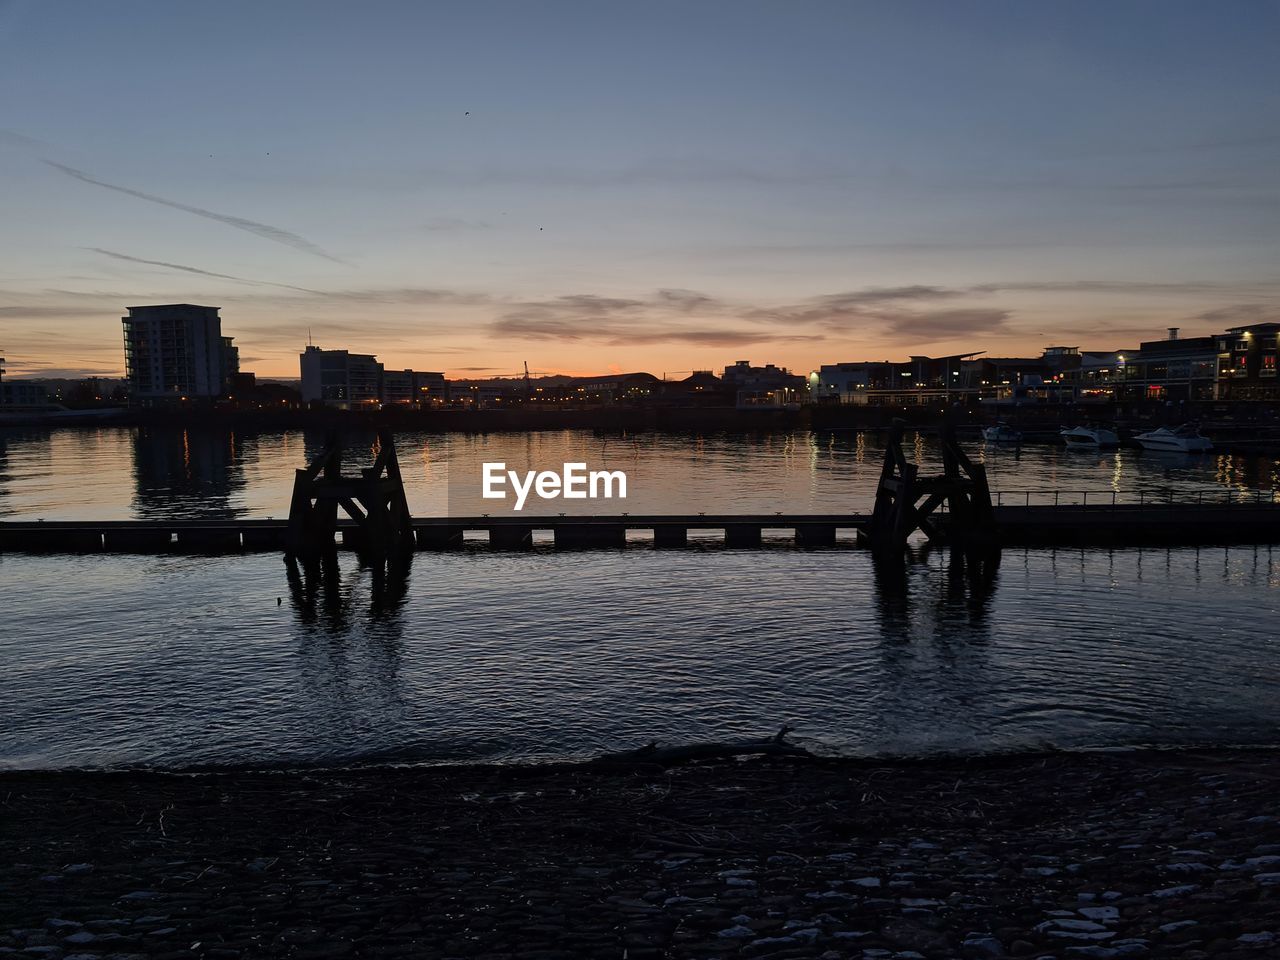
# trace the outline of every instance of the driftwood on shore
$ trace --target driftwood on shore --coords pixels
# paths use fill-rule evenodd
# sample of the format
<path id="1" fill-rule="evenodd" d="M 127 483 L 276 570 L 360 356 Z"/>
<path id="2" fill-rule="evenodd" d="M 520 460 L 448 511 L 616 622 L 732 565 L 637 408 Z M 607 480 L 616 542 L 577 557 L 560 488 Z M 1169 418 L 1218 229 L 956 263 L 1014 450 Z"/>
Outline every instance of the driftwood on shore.
<path id="1" fill-rule="evenodd" d="M 810 758 L 814 755 L 804 748 L 785 743 L 785 736 L 792 728 L 784 726 L 772 737 L 729 742 L 696 743 L 666 747 L 660 747 L 656 741 L 634 750 L 605 754 L 591 762 L 598 764 L 648 764 L 664 766 L 700 760 L 715 760 L 746 756 L 763 755 Z"/>

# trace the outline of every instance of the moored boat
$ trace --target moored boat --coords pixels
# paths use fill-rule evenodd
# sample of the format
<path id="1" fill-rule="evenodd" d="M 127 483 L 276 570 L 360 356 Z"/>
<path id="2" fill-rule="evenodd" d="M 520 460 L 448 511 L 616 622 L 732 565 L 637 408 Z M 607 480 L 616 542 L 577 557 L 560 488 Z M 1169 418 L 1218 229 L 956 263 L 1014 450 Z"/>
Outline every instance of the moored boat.
<path id="1" fill-rule="evenodd" d="M 1060 435 L 1066 444 L 1068 448 L 1078 447 L 1082 448 L 1111 447 L 1119 445 L 1119 437 L 1115 432 L 1101 427 L 1079 426 L 1068 429 L 1060 430 Z"/>
<path id="2" fill-rule="evenodd" d="M 1213 444 L 1209 439 L 1202 436 L 1194 425 L 1185 424 L 1173 429 L 1163 427 L 1138 435 L 1134 438 L 1145 450 L 1162 451 L 1182 453 L 1205 452 L 1213 449 Z"/>
<path id="3" fill-rule="evenodd" d="M 48 403 L 35 405 L 21 405 L 7 404 L 0 407 L 0 425 L 28 425 L 50 423 L 72 424 L 77 423 L 89 423 L 109 420 L 123 416 L 126 412 L 125 408 L 103 408 L 69 409 L 59 404 Z"/>
<path id="4" fill-rule="evenodd" d="M 1014 428 L 1005 422 L 1001 421 L 995 425 L 987 427 L 982 430 L 983 439 L 988 442 L 1013 443 L 1021 442 L 1023 435 L 1021 431 Z"/>

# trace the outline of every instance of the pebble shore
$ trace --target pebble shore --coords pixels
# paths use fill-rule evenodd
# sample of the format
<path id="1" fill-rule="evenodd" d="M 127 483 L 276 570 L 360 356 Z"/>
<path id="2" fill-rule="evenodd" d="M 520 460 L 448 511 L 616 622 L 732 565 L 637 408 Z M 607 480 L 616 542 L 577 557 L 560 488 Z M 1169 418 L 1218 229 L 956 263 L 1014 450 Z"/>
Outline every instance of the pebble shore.
<path id="1" fill-rule="evenodd" d="M 211 958 L 480 957 L 492 960 L 571 958 L 951 958 L 1280 958 L 1280 753 L 1270 751 L 1108 753 L 888 762 L 761 758 L 658 766 L 465 767 L 306 772 L 0 774 L 0 957 L 87 960 L 91 958 Z"/>

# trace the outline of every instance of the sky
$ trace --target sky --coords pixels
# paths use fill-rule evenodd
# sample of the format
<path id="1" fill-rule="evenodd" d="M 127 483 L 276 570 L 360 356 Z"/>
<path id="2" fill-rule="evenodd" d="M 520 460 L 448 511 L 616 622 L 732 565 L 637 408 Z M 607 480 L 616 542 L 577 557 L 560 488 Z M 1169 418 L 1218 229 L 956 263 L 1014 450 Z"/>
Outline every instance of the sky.
<path id="1" fill-rule="evenodd" d="M 1037 355 L 1046 344 L 1125 349 L 1178 325 L 1186 336 L 1280 316 L 1280 1 L 862 2 L 664 2 L 235 2 L 0 0 L 0 348 L 9 376 L 118 375 L 123 369 L 121 318 L 129 305 L 183 302 L 217 305 L 247 369 L 268 377 L 295 377 L 304 344 L 377 354 L 388 367 L 442 370 L 454 377 L 543 372 L 647 371 L 673 377 L 746 359 L 807 371 L 823 363 L 982 351 L 998 356 Z"/>

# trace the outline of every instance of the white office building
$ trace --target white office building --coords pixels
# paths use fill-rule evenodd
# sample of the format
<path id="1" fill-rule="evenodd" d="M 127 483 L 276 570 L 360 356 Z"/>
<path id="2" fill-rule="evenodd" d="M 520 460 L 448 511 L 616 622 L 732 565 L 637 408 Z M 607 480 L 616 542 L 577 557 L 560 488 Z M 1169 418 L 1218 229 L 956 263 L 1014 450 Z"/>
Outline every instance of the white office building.
<path id="1" fill-rule="evenodd" d="M 379 404 L 382 398 L 383 365 L 372 355 L 355 354 L 345 350 L 325 350 L 309 344 L 300 356 L 301 391 L 304 404 L 316 403 L 346 409 Z"/>

